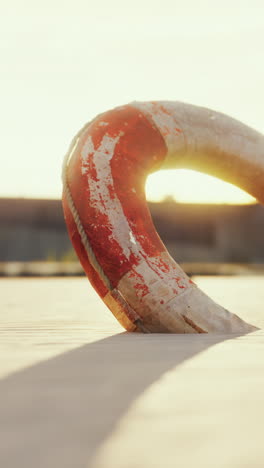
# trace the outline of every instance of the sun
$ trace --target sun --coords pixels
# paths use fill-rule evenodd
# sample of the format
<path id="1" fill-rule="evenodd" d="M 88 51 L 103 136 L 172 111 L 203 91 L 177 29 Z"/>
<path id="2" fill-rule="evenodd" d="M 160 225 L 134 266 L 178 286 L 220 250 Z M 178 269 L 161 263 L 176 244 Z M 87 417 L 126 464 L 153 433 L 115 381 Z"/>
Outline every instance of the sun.
<path id="1" fill-rule="evenodd" d="M 214 177 L 191 170 L 179 169 L 177 170 L 163 170 L 153 174 L 148 177 L 146 185 L 146 196 L 148 201 L 158 202 L 169 196 L 173 197 L 177 202 L 186 203 L 222 204 L 249 204 L 256 203 L 256 199 L 237 187 Z"/>

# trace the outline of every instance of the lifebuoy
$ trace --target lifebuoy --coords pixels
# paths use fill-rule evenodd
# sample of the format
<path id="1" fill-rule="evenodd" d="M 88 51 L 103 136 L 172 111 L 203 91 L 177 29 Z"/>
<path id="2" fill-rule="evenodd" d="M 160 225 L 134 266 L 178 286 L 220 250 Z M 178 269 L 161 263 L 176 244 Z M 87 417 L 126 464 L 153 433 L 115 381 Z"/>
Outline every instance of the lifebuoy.
<path id="1" fill-rule="evenodd" d="M 201 291 L 170 256 L 155 229 L 146 203 L 144 188 L 148 173 L 164 168 L 191 168 L 214 175 L 239 186 L 263 202 L 264 198 L 264 136 L 243 124 L 223 114 L 203 108 L 177 102 L 135 102 L 103 113 L 84 126 L 73 141 L 64 161 L 63 170 L 63 207 L 69 235 L 83 267 L 92 285 L 124 328 L 130 331 L 188 333 L 220 332 L 231 333 L 249 332 L 256 328 L 224 309 Z"/>

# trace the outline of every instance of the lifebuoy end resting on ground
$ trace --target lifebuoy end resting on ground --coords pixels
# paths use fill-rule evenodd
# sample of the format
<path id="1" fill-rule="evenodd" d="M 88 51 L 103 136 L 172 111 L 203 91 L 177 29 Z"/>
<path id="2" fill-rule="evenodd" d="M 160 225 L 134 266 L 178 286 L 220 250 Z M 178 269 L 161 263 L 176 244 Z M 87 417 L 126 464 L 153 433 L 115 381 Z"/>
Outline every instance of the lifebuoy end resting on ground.
<path id="1" fill-rule="evenodd" d="M 175 102 L 154 102 L 140 103 L 136 102 L 101 114 L 83 128 L 74 139 L 64 161 L 63 170 L 63 207 L 69 235 L 83 267 L 92 285 L 125 329 L 130 331 L 186 333 L 237 333 L 253 331 L 255 327 L 245 322 L 216 303 L 201 291 L 170 256 L 156 231 L 146 202 L 144 189 L 147 176 L 152 172 L 164 167 L 181 167 L 197 169 L 218 176 L 243 188 L 263 201 L 264 177 L 264 136 L 226 115 L 206 109 Z"/>

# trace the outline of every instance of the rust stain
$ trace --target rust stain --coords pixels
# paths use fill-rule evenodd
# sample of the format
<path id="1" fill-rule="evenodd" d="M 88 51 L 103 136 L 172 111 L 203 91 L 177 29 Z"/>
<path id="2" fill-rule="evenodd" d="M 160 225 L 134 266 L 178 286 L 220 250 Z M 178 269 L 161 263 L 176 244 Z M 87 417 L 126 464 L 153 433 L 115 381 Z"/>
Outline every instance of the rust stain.
<path id="1" fill-rule="evenodd" d="M 206 333 L 208 332 L 204 330 L 193 322 L 193 321 L 184 315 L 182 315 L 183 318 L 185 322 L 199 333 Z"/>

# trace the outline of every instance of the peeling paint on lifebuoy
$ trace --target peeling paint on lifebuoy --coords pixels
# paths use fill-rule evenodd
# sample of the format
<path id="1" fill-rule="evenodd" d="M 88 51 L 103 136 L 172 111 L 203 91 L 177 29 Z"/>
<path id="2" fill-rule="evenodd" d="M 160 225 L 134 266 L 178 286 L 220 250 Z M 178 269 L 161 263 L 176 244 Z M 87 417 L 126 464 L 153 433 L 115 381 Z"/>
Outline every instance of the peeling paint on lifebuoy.
<path id="1" fill-rule="evenodd" d="M 164 167 L 189 167 L 211 173 L 237 184 L 257 197 L 263 187 L 253 183 L 252 178 L 258 172 L 264 180 L 264 137 L 241 123 L 224 115 L 205 109 L 180 103 L 164 102 L 145 103 L 134 103 L 114 109 L 98 116 L 79 133 L 66 157 L 63 172 L 64 189 L 63 202 L 65 217 L 70 237 L 86 273 L 92 284 L 107 305 L 126 329 L 153 332 L 199 333 L 208 332 L 247 332 L 254 328 L 218 305 L 197 288 L 180 267 L 170 256 L 155 229 L 145 199 L 145 182 L 149 173 Z"/>

